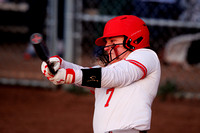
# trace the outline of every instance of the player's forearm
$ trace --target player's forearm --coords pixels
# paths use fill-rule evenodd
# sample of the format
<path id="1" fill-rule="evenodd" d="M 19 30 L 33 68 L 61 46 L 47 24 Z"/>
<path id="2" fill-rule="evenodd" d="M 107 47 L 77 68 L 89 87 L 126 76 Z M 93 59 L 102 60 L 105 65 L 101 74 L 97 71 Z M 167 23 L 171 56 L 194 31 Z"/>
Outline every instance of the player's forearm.
<path id="1" fill-rule="evenodd" d="M 62 61 L 61 68 L 68 69 L 66 68 L 70 68 L 76 70 L 80 69 L 84 69 L 84 67 L 70 62 L 63 60 Z"/>

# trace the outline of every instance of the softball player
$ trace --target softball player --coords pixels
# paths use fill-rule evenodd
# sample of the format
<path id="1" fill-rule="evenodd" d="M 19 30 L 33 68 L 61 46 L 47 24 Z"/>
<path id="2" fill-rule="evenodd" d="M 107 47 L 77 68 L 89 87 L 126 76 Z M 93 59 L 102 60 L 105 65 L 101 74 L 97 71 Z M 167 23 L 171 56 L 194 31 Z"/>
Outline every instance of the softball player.
<path id="1" fill-rule="evenodd" d="M 102 67 L 98 66 L 91 68 L 84 67 L 68 62 L 57 56 L 50 57 L 50 61 L 54 64 L 54 68 L 57 72 L 56 76 L 51 74 L 45 62 L 43 62 L 41 68 L 44 75 L 52 82 L 56 85 L 63 84 L 74 84 L 80 86 L 86 86 L 95 89 L 93 89 L 95 97 L 95 107 L 93 121 L 93 129 L 94 133 L 134 133 L 145 132 L 150 129 L 151 117 L 151 105 L 156 95 L 160 79 L 160 62 L 155 52 L 150 49 L 149 38 L 149 32 L 145 23 L 138 17 L 131 15 L 123 15 L 114 18 L 108 21 L 105 26 L 103 36 L 97 39 L 95 42 L 97 46 L 104 46 L 103 51 L 99 56 L 100 61 L 105 65 Z"/>

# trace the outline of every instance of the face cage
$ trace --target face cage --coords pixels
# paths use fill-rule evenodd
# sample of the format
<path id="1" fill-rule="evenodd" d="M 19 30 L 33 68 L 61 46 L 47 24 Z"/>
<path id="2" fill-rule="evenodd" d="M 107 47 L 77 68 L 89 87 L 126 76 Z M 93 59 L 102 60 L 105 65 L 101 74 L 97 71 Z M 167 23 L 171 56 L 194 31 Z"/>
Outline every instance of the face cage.
<path id="1" fill-rule="evenodd" d="M 114 50 L 117 45 L 123 45 L 123 43 L 118 43 L 120 44 L 115 44 L 107 46 L 104 46 L 97 50 L 96 55 L 97 59 L 102 62 L 103 66 L 106 66 L 113 61 L 118 58 L 123 54 L 128 51 L 128 49 L 123 52 L 119 55 L 117 56 L 113 59 L 112 58 L 111 54 L 112 50 Z M 112 48 L 109 53 L 103 49 L 106 47 L 111 47 Z"/>

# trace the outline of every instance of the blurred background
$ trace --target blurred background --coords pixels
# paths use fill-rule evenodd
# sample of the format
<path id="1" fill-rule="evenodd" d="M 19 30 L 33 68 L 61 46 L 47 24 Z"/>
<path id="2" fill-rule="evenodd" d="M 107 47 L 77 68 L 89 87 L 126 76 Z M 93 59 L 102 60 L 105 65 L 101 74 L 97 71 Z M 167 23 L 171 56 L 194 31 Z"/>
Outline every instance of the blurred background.
<path id="1" fill-rule="evenodd" d="M 159 121 L 164 115 L 159 116 L 159 109 L 163 110 L 173 108 L 167 112 L 173 118 L 165 122 L 162 118 L 163 125 L 154 124 L 152 129 L 155 133 L 158 129 L 163 132 L 198 132 L 200 128 L 200 113 L 199 105 L 200 95 L 200 37 L 200 0 L 0 0 L 0 69 L 0 132 L 13 132 L 18 131 L 35 132 L 21 128 L 17 128 L 13 131 L 7 126 L 9 122 L 14 125 L 11 121 L 7 120 L 8 116 L 3 113 L 9 111 L 3 108 L 15 103 L 16 96 L 19 103 L 24 103 L 24 100 L 18 100 L 23 96 L 25 100 L 25 95 L 32 94 L 38 96 L 33 90 L 44 90 L 39 96 L 47 98 L 41 104 L 41 108 L 49 103 L 47 96 L 62 98 L 61 102 L 70 100 L 63 100 L 67 92 L 61 93 L 56 90 L 65 90 L 75 91 L 76 95 L 72 99 L 78 99 L 82 102 L 84 100 L 77 97 L 77 92 L 85 93 L 86 89 L 82 88 L 77 88 L 70 85 L 55 86 L 46 79 L 42 74 L 40 69 L 41 61 L 35 54 L 34 50 L 29 41 L 30 35 L 36 32 L 43 34 L 45 42 L 49 48 L 51 55 L 58 55 L 67 60 L 83 66 L 91 66 L 95 64 L 95 60 L 94 55 L 97 48 L 94 43 L 96 38 L 102 35 L 105 23 L 112 18 L 119 15 L 130 14 L 138 16 L 145 21 L 150 31 L 150 43 L 153 49 L 158 55 L 161 63 L 162 73 L 158 94 L 159 98 L 155 105 L 156 115 L 152 122 Z M 84 104 L 94 106 L 89 100 L 95 100 L 86 94 L 87 99 L 90 104 Z M 180 126 L 192 127 L 191 130 L 181 130 Z M 92 132 L 92 123 L 89 122 L 89 131 L 81 131 L 86 132 Z M 34 127 L 31 128 L 36 128 L 38 132 L 42 131 L 43 133 L 47 130 Z M 27 96 L 27 100 L 41 100 Z M 163 129 L 173 125 L 177 125 L 169 130 Z M 59 133 L 63 131 L 72 132 L 77 131 L 61 130 L 60 128 Z M 26 94 L 22 94 L 22 88 L 25 88 Z M 16 114 L 11 108 L 10 110 L 12 115 Z M 179 117 L 172 116 L 175 111 Z M 48 132 L 55 131 L 48 128 Z M 59 106 L 56 102 L 54 106 Z M 50 92 L 46 90 L 51 90 L 55 90 Z M 158 106 L 164 106 L 160 109 Z M 6 100 L 11 102 L 5 103 Z M 174 119 L 180 120 L 175 122 Z M 184 110 L 180 108 L 184 106 Z M 176 111 L 180 109 L 180 113 Z M 187 114 L 189 116 L 183 117 Z M 182 123 L 179 122 L 184 119 Z M 92 109 L 89 110 L 92 113 Z M 87 114 L 81 114 L 84 116 Z M 176 124 L 171 123 L 172 121 Z"/>

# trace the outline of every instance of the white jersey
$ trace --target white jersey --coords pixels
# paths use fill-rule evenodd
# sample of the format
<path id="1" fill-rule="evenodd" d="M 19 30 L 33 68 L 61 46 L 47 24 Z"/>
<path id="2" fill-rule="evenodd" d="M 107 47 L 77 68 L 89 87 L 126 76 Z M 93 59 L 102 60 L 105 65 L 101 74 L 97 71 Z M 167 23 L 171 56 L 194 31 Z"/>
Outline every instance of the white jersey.
<path id="1" fill-rule="evenodd" d="M 156 96 L 159 83 L 160 79 L 161 70 L 160 69 L 160 63 L 158 58 L 155 52 L 149 49 L 139 49 L 132 52 L 126 59 L 110 65 L 106 67 L 102 68 L 102 79 L 101 84 L 102 88 L 95 88 L 95 108 L 93 122 L 94 133 L 105 133 L 109 131 L 118 130 L 132 129 L 133 128 L 139 130 L 150 130 L 151 114 L 151 107 L 153 100 Z M 76 84 L 80 85 L 82 76 L 80 72 L 76 71 L 75 82 Z"/>

